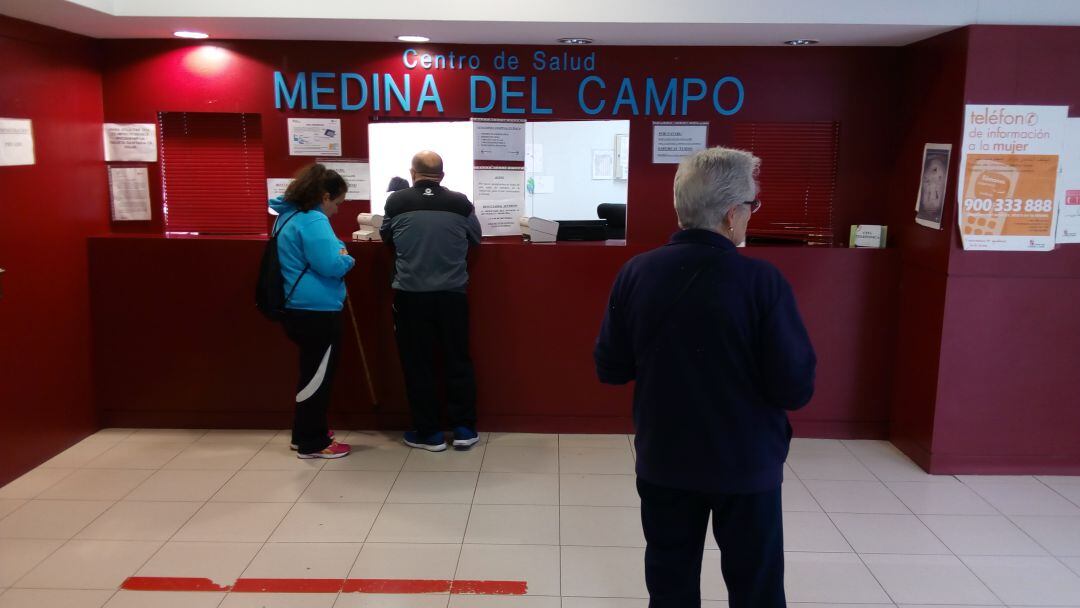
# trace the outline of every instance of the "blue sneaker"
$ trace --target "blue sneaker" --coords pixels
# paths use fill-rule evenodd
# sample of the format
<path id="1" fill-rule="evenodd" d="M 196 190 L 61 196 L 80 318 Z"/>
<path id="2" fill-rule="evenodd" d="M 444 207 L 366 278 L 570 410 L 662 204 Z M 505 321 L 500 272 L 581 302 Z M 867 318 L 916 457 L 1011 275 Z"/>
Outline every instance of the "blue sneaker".
<path id="1" fill-rule="evenodd" d="M 448 448 L 442 432 L 434 433 L 426 437 L 421 437 L 417 431 L 408 431 L 404 433 L 403 442 L 410 447 L 415 448 L 422 449 L 433 452 L 439 452 L 444 451 Z"/>
<path id="2" fill-rule="evenodd" d="M 476 444 L 479 440 L 478 434 L 475 430 L 465 427 L 455 427 L 453 435 L 454 435 L 453 444 L 454 448 L 463 450 L 467 449 Z"/>

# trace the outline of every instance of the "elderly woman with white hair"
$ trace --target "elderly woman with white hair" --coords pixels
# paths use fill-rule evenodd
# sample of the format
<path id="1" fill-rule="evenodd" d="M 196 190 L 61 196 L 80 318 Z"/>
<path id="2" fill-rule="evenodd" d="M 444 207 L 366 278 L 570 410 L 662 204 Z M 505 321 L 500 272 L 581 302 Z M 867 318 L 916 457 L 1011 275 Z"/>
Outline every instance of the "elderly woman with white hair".
<path id="1" fill-rule="evenodd" d="M 632 258 L 617 275 L 594 354 L 600 381 L 614 385 L 635 381 L 633 412 L 637 453 L 637 483 L 646 542 L 645 570 L 651 608 L 700 606 L 700 574 L 707 526 L 711 513 L 715 538 L 722 554 L 721 567 L 732 608 L 776 608 L 785 606 L 781 483 L 792 432 L 786 412 L 806 406 L 813 393 L 816 358 L 788 282 L 772 264 L 741 255 L 735 246 L 744 242 L 751 215 L 760 207 L 756 177 L 759 159 L 744 151 L 714 147 L 685 158 L 677 172 L 673 191 L 680 229 L 665 246 Z"/>

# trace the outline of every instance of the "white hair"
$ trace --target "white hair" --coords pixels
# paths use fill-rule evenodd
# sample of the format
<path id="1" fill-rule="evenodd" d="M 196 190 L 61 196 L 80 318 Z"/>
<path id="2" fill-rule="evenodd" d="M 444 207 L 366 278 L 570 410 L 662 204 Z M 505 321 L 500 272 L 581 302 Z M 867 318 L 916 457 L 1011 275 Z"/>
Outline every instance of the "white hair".
<path id="1" fill-rule="evenodd" d="M 738 204 L 754 200 L 758 192 L 756 177 L 760 162 L 759 158 L 748 152 L 731 148 L 713 147 L 696 153 L 683 159 L 679 166 L 674 181 L 674 203 L 680 227 L 684 229 L 698 228 L 714 231 L 720 226 L 728 211 Z"/>

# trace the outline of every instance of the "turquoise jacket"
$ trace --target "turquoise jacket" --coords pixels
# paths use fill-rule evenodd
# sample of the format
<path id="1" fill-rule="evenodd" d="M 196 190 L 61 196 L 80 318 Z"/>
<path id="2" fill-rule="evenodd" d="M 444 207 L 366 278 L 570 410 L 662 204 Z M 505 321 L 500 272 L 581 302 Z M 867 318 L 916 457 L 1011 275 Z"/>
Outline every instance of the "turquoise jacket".
<path id="1" fill-rule="evenodd" d="M 332 229 L 328 217 L 319 209 L 298 211 L 296 206 L 278 197 L 269 201 L 270 207 L 279 214 L 274 226 L 275 233 L 284 226 L 277 238 L 279 256 L 286 294 L 292 293 L 285 307 L 291 309 L 322 311 L 338 311 L 342 309 L 346 293 L 343 277 L 355 264 L 355 260 L 348 254 L 344 243 L 337 238 Z"/>

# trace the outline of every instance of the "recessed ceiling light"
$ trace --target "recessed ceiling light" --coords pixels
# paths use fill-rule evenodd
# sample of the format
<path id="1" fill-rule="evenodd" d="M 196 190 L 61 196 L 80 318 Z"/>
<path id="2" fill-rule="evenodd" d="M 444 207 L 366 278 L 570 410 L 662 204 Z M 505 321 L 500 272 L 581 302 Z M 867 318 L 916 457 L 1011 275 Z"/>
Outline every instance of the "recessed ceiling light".
<path id="1" fill-rule="evenodd" d="M 402 42 L 419 43 L 429 42 L 430 38 L 424 36 L 414 35 L 397 35 L 397 40 Z"/>
<path id="2" fill-rule="evenodd" d="M 783 42 L 785 44 L 791 46 L 809 46 L 818 44 L 821 41 L 813 39 L 794 39 Z"/>
<path id="3" fill-rule="evenodd" d="M 561 38 L 558 40 L 560 43 L 574 45 L 585 45 L 594 43 L 593 39 L 580 37 L 567 37 L 565 38 Z"/>
<path id="4" fill-rule="evenodd" d="M 190 31 L 185 31 L 175 31 L 174 34 L 175 37 L 191 39 L 205 39 L 210 38 L 208 34 L 202 32 Z"/>

